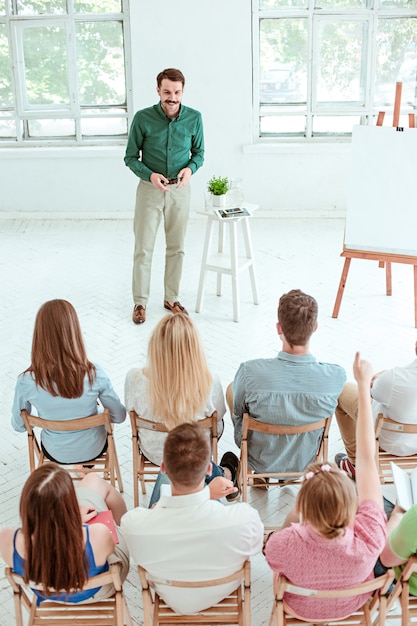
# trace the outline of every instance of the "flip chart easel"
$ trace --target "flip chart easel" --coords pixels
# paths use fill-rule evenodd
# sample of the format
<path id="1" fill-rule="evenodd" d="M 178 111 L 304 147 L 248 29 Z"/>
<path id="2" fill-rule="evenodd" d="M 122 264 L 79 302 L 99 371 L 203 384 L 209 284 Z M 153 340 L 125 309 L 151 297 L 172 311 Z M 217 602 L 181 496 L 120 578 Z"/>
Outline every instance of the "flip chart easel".
<path id="1" fill-rule="evenodd" d="M 416 329 L 417 327 L 417 250 L 415 255 L 413 250 L 410 255 L 408 249 L 405 251 L 389 250 L 385 251 L 376 249 L 372 246 L 368 249 L 352 249 L 344 242 L 343 251 L 340 256 L 345 258 L 344 264 L 332 315 L 333 319 L 338 317 L 352 258 L 377 261 L 380 267 L 386 269 L 386 295 L 392 295 L 392 284 L 391 263 L 402 263 L 413 265 L 414 275 L 414 319 Z M 396 83 L 396 89 L 393 122 L 393 126 L 399 131 L 403 130 L 399 126 L 402 83 Z M 384 112 L 379 112 L 377 120 L 377 126 L 382 126 L 385 114 Z M 409 128 L 415 128 L 415 114 L 409 114 Z"/>

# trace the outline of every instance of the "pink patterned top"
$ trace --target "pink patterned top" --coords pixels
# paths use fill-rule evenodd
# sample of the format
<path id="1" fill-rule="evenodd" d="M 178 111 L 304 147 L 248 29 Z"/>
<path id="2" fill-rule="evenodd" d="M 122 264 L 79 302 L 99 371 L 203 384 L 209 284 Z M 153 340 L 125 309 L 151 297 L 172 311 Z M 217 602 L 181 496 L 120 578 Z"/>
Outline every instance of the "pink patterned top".
<path id="1" fill-rule="evenodd" d="M 382 508 L 373 501 L 365 501 L 359 506 L 353 527 L 347 527 L 342 538 L 327 539 L 315 533 L 308 524 L 297 523 L 272 535 L 266 546 L 265 553 L 268 564 L 276 572 L 284 574 L 293 584 L 314 589 L 339 589 L 353 586 L 373 578 L 373 569 L 377 559 L 385 544 L 386 538 L 386 516 Z M 312 620 L 338 618 L 349 615 L 366 602 L 368 595 L 339 599 L 316 599 L 287 593 L 284 600 L 291 611 L 298 615 Z"/>

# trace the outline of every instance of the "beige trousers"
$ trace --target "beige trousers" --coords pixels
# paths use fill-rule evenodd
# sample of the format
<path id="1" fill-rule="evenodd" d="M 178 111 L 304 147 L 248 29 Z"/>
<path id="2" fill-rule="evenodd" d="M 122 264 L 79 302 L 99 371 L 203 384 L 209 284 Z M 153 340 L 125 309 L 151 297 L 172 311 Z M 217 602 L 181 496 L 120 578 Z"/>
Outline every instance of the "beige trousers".
<path id="1" fill-rule="evenodd" d="M 337 406 L 335 410 L 335 415 L 348 457 L 354 465 L 356 461 L 356 423 L 358 411 L 358 391 L 356 383 L 346 382 L 339 397 Z"/>
<path id="2" fill-rule="evenodd" d="M 137 188 L 134 227 L 135 242 L 132 287 L 134 303 L 146 306 L 149 296 L 152 259 L 156 237 L 161 220 L 164 219 L 164 225 L 166 244 L 164 284 L 164 299 L 173 302 L 179 300 L 179 287 L 181 278 L 184 254 L 184 243 L 189 213 L 190 197 L 190 185 L 177 190 L 175 185 L 169 185 L 169 191 L 164 192 L 155 188 L 151 183 L 141 180 Z"/>

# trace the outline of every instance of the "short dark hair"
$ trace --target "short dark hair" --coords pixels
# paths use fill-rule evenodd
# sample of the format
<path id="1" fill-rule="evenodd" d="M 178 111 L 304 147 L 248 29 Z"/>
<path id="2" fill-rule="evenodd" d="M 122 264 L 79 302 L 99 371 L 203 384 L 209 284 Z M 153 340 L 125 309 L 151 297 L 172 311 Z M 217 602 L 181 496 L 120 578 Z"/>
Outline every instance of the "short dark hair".
<path id="1" fill-rule="evenodd" d="M 183 74 L 179 69 L 173 68 L 167 68 L 160 72 L 157 76 L 157 87 L 160 88 L 163 79 L 167 79 L 176 82 L 181 82 L 184 89 L 185 83 L 185 78 Z"/>
<path id="2" fill-rule="evenodd" d="M 278 320 L 286 340 L 291 347 L 298 345 L 302 346 L 307 344 L 316 327 L 318 312 L 318 306 L 316 301 L 313 297 L 306 294 L 299 289 L 295 289 L 281 296 L 278 307 Z"/>
<path id="3" fill-rule="evenodd" d="M 211 451 L 210 436 L 209 429 L 200 427 L 195 423 L 185 423 L 179 425 L 169 432 L 164 445 L 164 452 L 163 456 L 166 473 L 174 485 L 181 485 L 187 488 L 194 488 L 201 482 L 206 474 L 207 468 L 210 461 Z"/>

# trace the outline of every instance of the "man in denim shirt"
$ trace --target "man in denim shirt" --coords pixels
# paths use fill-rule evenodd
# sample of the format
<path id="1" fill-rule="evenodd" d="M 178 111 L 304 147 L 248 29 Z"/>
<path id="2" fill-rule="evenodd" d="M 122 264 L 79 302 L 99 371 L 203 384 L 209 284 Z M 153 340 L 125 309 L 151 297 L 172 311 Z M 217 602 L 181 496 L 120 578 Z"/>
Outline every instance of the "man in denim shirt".
<path id="1" fill-rule="evenodd" d="M 333 415 L 338 399 L 346 378 L 345 370 L 337 365 L 318 362 L 309 350 L 310 337 L 317 328 L 318 305 L 315 299 L 299 290 L 293 290 L 279 298 L 277 331 L 282 343 L 282 349 L 275 358 L 253 360 L 242 363 L 237 372 L 232 386 L 228 388 L 226 396 L 231 410 L 236 445 L 240 447 L 243 417 L 246 411 L 253 418 L 257 418 L 265 422 L 296 426 L 312 423 Z M 249 466 L 257 473 L 303 471 L 315 457 L 321 432 L 314 431 L 294 436 L 267 435 L 252 431 L 248 447 Z"/>

